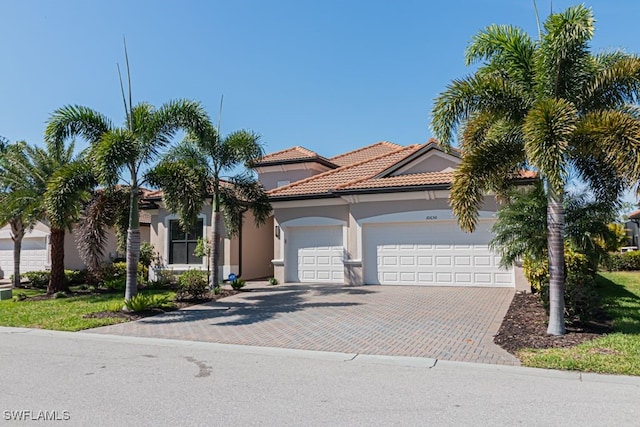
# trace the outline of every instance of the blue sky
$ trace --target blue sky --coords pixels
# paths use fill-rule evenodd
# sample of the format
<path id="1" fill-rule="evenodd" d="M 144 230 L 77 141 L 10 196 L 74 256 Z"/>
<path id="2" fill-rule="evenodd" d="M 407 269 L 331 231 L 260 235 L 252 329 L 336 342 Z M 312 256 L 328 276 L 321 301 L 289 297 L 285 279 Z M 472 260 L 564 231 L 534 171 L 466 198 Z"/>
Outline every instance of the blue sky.
<path id="1" fill-rule="evenodd" d="M 247 127 L 261 134 L 269 152 L 300 144 L 327 157 L 385 139 L 403 145 L 424 142 L 430 138 L 429 115 L 433 99 L 453 79 L 471 71 L 464 66 L 463 52 L 472 35 L 491 23 L 519 25 L 533 35 L 537 34 L 532 0 L 443 1 L 365 1 L 331 0 L 138 1 L 4 0 L 0 2 L 0 134 L 12 140 L 22 139 L 39 144 L 49 113 L 66 104 L 85 105 L 100 111 L 119 123 L 124 118 L 116 65 L 124 62 L 122 39 L 126 35 L 130 59 L 134 102 L 147 101 L 157 106 L 171 99 L 184 97 L 201 101 L 214 119 L 217 115 L 220 98 L 224 93 L 222 133 Z M 640 3 L 636 0 L 595 0 L 585 4 L 593 8 L 597 21 L 594 51 L 619 48 L 640 53 L 638 22 Z M 551 1 L 537 0 L 542 16 L 549 13 Z M 556 12 L 578 2 L 555 1 L 552 6 Z"/>

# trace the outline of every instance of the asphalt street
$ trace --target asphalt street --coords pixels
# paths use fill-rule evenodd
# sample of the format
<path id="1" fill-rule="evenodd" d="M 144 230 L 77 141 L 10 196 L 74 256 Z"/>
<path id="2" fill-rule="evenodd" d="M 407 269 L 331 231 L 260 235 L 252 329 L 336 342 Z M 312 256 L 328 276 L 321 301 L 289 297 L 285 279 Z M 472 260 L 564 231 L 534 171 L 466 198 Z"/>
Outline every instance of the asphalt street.
<path id="1" fill-rule="evenodd" d="M 440 361 L 428 359 L 317 352 L 185 341 L 58 332 L 17 328 L 0 328 L 0 425 L 47 425 L 92 426 L 307 425 L 414 425 L 457 426 L 461 425 L 530 426 L 556 424 L 566 426 L 638 425 L 640 418 L 640 378 L 563 372 L 504 366 Z"/>

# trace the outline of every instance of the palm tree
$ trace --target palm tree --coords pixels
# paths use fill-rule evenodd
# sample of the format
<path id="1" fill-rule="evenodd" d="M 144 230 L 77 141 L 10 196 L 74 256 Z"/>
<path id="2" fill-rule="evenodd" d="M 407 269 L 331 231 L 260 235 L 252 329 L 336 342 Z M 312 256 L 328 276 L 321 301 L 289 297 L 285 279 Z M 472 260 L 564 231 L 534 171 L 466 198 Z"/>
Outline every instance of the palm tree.
<path id="1" fill-rule="evenodd" d="M 518 27 L 491 25 L 474 37 L 466 50 L 466 64 L 482 63 L 472 75 L 454 81 L 435 99 L 431 125 L 435 135 L 445 147 L 450 146 L 455 132 L 459 129 L 459 145 L 464 154 L 461 165 L 455 173 L 451 196 L 452 207 L 462 228 L 469 232 L 475 229 L 479 209 L 488 190 L 502 196 L 513 184 L 513 178 L 521 168 L 529 166 L 537 170 L 547 189 L 548 252 L 550 269 L 550 315 L 548 333 L 554 335 L 565 334 L 563 313 L 564 259 L 563 247 L 564 233 L 563 199 L 569 174 L 573 174 L 586 183 L 598 200 L 612 202 L 617 201 L 623 190 L 640 176 L 640 164 L 637 153 L 640 130 L 640 111 L 635 103 L 640 93 L 640 58 L 618 51 L 592 55 L 588 46 L 594 32 L 594 18 L 591 10 L 581 5 L 548 16 L 536 42 Z"/>
<path id="2" fill-rule="evenodd" d="M 205 112 L 199 103 L 187 100 L 177 100 L 166 103 L 157 109 L 147 103 L 131 104 L 131 95 L 129 101 L 125 101 L 125 124 L 121 127 L 115 127 L 107 117 L 92 109 L 80 106 L 65 106 L 53 112 L 48 122 L 45 134 L 45 141 L 54 147 L 59 147 L 64 140 L 79 136 L 91 143 L 90 155 L 95 166 L 100 183 L 112 187 L 122 180 L 126 181 L 131 190 L 130 196 L 126 251 L 127 276 L 126 281 L 125 300 L 129 300 L 137 294 L 137 274 L 140 246 L 139 213 L 138 209 L 139 187 L 144 184 L 143 176 L 144 168 L 151 166 L 163 148 L 170 144 L 172 138 L 178 130 L 198 130 L 208 119 Z"/>
<path id="3" fill-rule="evenodd" d="M 51 264 L 51 274 L 47 292 L 52 293 L 68 290 L 64 278 L 64 240 L 66 230 L 71 228 L 77 219 L 88 188 L 95 183 L 91 169 L 81 157 L 75 159 L 73 155 L 74 146 L 45 149 L 23 143 L 19 143 L 7 150 L 2 162 L 2 180 L 11 190 L 2 196 L 3 205 L 10 207 L 6 210 L 13 216 L 12 229 L 21 227 L 20 234 L 13 230 L 14 242 L 23 236 L 25 229 L 32 226 L 38 220 L 45 220 L 50 224 Z M 19 276 L 19 253 L 20 245 L 14 245 L 14 262 L 18 266 L 14 273 L 14 279 Z M 58 204 L 51 204 L 49 200 L 57 200 Z"/>
<path id="4" fill-rule="evenodd" d="M 494 237 L 491 242 L 491 246 L 501 257 L 501 266 L 508 267 L 520 259 L 530 259 L 537 263 L 544 261 L 547 257 L 547 195 L 542 184 L 538 183 L 531 188 L 520 188 L 512 190 L 508 195 L 509 201 L 497 214 L 497 218 L 492 230 Z M 609 203 L 590 199 L 582 193 L 567 193 L 564 198 L 565 220 L 565 244 L 587 256 L 595 271 L 599 263 L 607 254 L 604 245 L 617 237 L 609 225 L 615 219 L 615 211 Z"/>
<path id="5" fill-rule="evenodd" d="M 8 140 L 0 137 L 0 204 L 3 208 L 0 211 L 0 227 L 9 224 L 11 231 L 11 236 L 13 243 L 13 286 L 17 288 L 20 284 L 20 269 L 22 241 L 26 233 L 35 223 L 35 219 L 28 207 L 23 205 L 23 199 L 15 197 L 17 192 L 16 183 L 12 181 L 9 171 L 12 158 L 22 151 L 25 143 L 21 141 L 10 145 Z"/>
<path id="6" fill-rule="evenodd" d="M 210 284 L 211 289 L 219 284 L 219 262 L 222 239 L 222 218 L 224 214 L 227 235 L 234 236 L 241 227 L 244 212 L 251 209 L 257 226 L 263 224 L 271 213 L 271 206 L 262 186 L 247 172 L 223 180 L 223 174 L 229 173 L 241 165 L 250 170 L 253 161 L 265 154 L 259 140 L 259 136 L 252 132 L 244 130 L 234 132 L 223 138 L 219 137 L 218 131 L 210 122 L 198 132 L 190 132 L 182 143 L 169 153 L 148 175 L 150 183 L 163 189 L 164 194 L 163 198 L 168 210 L 178 213 L 180 224 L 183 229 L 188 229 L 195 221 L 205 202 L 209 201 L 212 205 L 211 260 L 212 272 Z"/>

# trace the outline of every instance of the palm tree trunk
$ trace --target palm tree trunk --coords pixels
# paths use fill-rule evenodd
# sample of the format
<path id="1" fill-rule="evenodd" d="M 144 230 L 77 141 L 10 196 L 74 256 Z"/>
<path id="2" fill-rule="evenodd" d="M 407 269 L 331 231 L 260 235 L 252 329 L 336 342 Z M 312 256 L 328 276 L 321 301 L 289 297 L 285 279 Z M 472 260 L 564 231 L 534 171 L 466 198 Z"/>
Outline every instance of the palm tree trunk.
<path id="1" fill-rule="evenodd" d="M 137 280 L 138 264 L 140 253 L 140 238 L 139 221 L 138 198 L 138 190 L 137 185 L 133 184 L 131 188 L 129 226 L 127 233 L 126 254 L 126 277 L 125 300 L 129 300 L 137 295 Z"/>
<path id="2" fill-rule="evenodd" d="M 550 311 L 548 328 L 547 333 L 551 335 L 564 335 L 566 332 L 564 318 L 564 284 L 565 278 L 564 255 L 564 218 L 563 197 L 562 193 L 553 191 L 550 186 L 548 194 L 547 220 L 548 232 L 549 274 L 549 295 Z"/>
<path id="3" fill-rule="evenodd" d="M 51 245 L 51 270 L 50 279 L 47 290 L 47 294 L 53 294 L 62 291 L 68 291 L 68 287 L 65 282 L 64 265 L 64 249 L 65 229 L 51 228 L 51 235 L 50 239 Z"/>
<path id="4" fill-rule="evenodd" d="M 220 250 L 222 241 L 221 234 L 222 216 L 218 208 L 214 208 L 212 222 L 212 238 L 211 242 L 212 246 L 211 255 L 211 270 L 212 268 L 210 287 L 212 289 L 218 285 L 220 281 L 219 268 Z"/>
<path id="5" fill-rule="evenodd" d="M 25 230 L 21 218 L 15 218 L 10 221 L 11 230 L 13 243 L 13 259 L 14 263 L 13 276 L 13 282 L 12 286 L 17 289 L 20 285 L 20 273 L 21 253 L 22 241 L 25 234 Z"/>

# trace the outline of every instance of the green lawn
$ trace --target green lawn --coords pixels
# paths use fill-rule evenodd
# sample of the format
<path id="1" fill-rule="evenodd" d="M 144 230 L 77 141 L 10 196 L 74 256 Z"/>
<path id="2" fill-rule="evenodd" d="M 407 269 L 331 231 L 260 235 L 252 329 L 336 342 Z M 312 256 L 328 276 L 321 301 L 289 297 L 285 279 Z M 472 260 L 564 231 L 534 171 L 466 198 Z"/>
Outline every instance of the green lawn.
<path id="1" fill-rule="evenodd" d="M 615 332 L 597 339 L 589 341 L 575 347 L 563 349 L 523 350 L 517 353 L 524 366 L 544 368 L 574 370 L 613 374 L 640 375 L 640 272 L 602 272 L 597 279 L 604 298 L 605 308 L 614 321 Z"/>
<path id="2" fill-rule="evenodd" d="M 86 295 L 73 297 L 42 300 L 30 300 L 18 301 L 6 300 L 0 301 L 0 326 L 24 327 L 71 331 L 75 331 L 123 322 L 127 320 L 119 318 L 82 318 L 86 314 L 110 310 L 115 311 L 123 307 L 123 292 L 118 291 L 114 293 Z M 32 296 L 44 293 L 44 291 L 14 289 L 14 296 L 20 293 Z M 175 294 L 169 291 L 149 290 L 141 293 L 148 293 L 168 295 L 173 298 Z"/>

